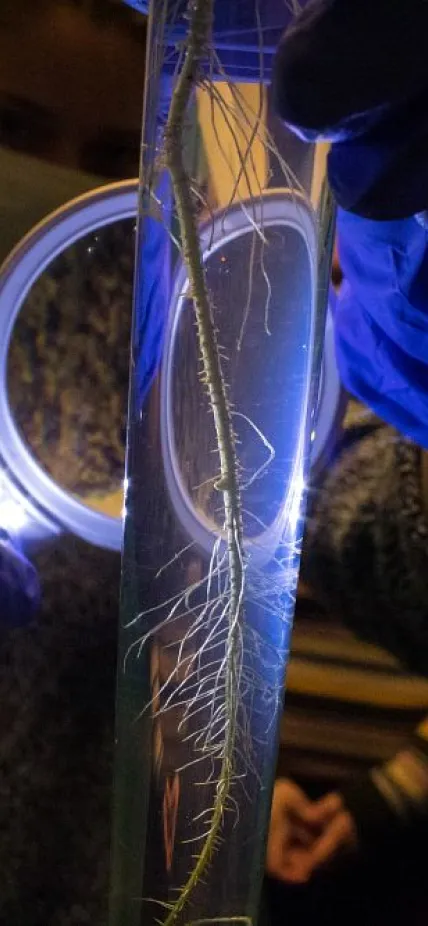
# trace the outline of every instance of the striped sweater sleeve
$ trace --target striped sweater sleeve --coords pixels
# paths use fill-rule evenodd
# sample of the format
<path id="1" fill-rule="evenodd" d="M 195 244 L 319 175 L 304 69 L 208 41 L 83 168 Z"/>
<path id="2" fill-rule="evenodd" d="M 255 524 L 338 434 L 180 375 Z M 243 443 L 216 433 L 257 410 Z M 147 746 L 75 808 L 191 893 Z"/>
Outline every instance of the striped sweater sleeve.
<path id="1" fill-rule="evenodd" d="M 380 843 L 387 844 L 395 837 L 404 835 L 407 831 L 413 833 L 417 827 L 426 826 L 428 815 L 428 716 L 417 730 L 412 742 L 389 761 L 382 766 L 373 768 L 368 777 L 357 782 L 348 784 L 343 788 L 343 796 L 347 807 L 354 819 L 357 829 L 360 845 L 364 847 L 376 847 Z"/>
<path id="2" fill-rule="evenodd" d="M 428 524 L 422 497 L 421 450 L 372 415 L 353 406 L 336 460 L 312 492 L 302 564 L 302 579 L 329 612 L 349 626 L 357 636 L 388 649 L 413 672 L 428 676 Z M 345 785 L 343 791 L 345 801 L 355 820 L 362 844 L 371 845 L 415 825 L 428 814 L 428 718 L 418 729 L 409 745 L 383 766 L 374 768 L 366 779 Z"/>

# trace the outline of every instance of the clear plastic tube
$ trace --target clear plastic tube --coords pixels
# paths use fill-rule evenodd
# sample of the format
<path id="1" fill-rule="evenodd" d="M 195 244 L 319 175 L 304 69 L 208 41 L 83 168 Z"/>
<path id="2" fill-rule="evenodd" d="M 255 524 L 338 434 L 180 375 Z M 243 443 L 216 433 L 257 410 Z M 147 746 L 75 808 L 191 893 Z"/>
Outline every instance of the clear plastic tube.
<path id="1" fill-rule="evenodd" d="M 302 509 L 318 391 L 333 230 L 333 211 L 325 180 L 325 151 L 302 143 L 277 122 L 271 108 L 268 83 L 274 43 L 291 15 L 272 2 L 215 0 L 176 3 L 152 0 L 149 27 L 130 399 L 122 608 L 120 632 L 111 926 L 145 924 L 256 923 L 302 535 Z"/>

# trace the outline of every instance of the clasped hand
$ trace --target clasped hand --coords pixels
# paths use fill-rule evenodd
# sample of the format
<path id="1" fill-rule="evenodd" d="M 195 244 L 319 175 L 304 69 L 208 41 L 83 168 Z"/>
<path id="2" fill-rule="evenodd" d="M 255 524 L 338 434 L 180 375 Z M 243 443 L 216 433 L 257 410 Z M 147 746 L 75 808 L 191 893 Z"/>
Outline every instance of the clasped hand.
<path id="1" fill-rule="evenodd" d="M 355 850 L 357 846 L 357 836 L 354 821 L 344 804 L 341 795 L 337 793 L 331 793 L 314 802 L 293 782 L 287 779 L 281 779 L 276 782 L 273 799 L 266 862 L 266 868 L 268 875 L 282 881 L 297 884 L 302 884 L 310 880 L 314 873 L 328 864 L 341 854 Z"/>

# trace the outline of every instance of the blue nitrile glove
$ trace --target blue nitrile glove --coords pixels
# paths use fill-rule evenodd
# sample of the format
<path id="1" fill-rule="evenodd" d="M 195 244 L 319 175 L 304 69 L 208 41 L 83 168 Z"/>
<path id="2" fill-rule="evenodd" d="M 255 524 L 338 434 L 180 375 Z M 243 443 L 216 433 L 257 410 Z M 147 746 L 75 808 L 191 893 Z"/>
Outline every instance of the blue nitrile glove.
<path id="1" fill-rule="evenodd" d="M 0 530 L 0 629 L 25 626 L 32 619 L 40 603 L 40 586 L 36 570 L 11 541 L 6 533 Z"/>
<path id="2" fill-rule="evenodd" d="M 337 356 L 344 385 L 385 419 L 423 446 L 428 448 L 428 235 L 425 214 L 428 204 L 428 0 L 317 0 L 308 4 L 285 35 L 278 51 L 274 79 L 274 97 L 279 115 L 304 138 L 332 140 L 328 166 L 330 183 L 339 205 L 338 224 L 339 255 L 346 283 L 337 307 L 336 326 Z"/>

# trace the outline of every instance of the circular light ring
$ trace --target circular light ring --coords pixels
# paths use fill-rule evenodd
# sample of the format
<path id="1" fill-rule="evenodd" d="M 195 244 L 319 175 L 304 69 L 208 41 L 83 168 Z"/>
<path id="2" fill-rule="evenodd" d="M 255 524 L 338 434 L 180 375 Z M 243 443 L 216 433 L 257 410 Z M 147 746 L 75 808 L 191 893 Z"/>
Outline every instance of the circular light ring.
<path id="1" fill-rule="evenodd" d="M 8 349 L 15 321 L 32 286 L 52 261 L 68 247 L 85 236 L 116 221 L 137 216 L 138 204 L 138 179 L 105 186 L 76 199 L 49 216 L 31 231 L 14 250 L 0 269 L 0 464 L 3 480 L 9 483 L 11 496 L 21 502 L 28 515 L 28 531 L 31 537 L 39 539 L 66 529 L 92 544 L 119 551 L 122 543 L 122 519 L 105 515 L 92 509 L 63 489 L 42 469 L 24 441 L 14 421 L 7 394 L 7 369 Z M 332 428 L 337 420 L 341 391 L 334 359 L 332 340 L 332 317 L 328 314 L 318 427 L 313 452 L 314 465 L 323 455 Z M 215 247 L 221 247 L 226 233 L 228 240 L 248 231 L 249 225 L 240 206 L 221 217 L 216 226 Z M 171 325 L 177 317 L 178 303 L 186 282 L 186 272 L 182 264 L 175 279 L 173 302 L 169 316 Z M 166 417 L 163 428 L 165 466 L 171 488 L 177 484 L 170 458 L 169 444 L 165 437 Z M 205 248 L 208 241 L 214 246 L 211 223 L 206 229 Z M 200 527 L 199 519 L 193 514 L 194 528 Z M 272 193 L 266 193 L 266 200 L 273 202 Z M 280 192 L 282 209 L 284 205 L 284 191 Z M 205 526 L 202 538 L 207 539 Z M 173 490 L 175 501 L 178 492 Z"/>
<path id="2" fill-rule="evenodd" d="M 13 251 L 0 270 L 0 418 L 1 424 L 0 465 L 25 502 L 29 501 L 35 518 L 39 517 L 46 525 L 51 522 L 53 532 L 63 528 L 89 542 L 107 549 L 120 550 L 122 542 L 122 519 L 105 515 L 90 508 L 59 486 L 39 464 L 24 441 L 15 423 L 8 400 L 7 385 L 7 365 L 9 345 L 15 321 L 31 287 L 57 256 L 74 243 L 89 234 L 116 221 L 128 218 L 136 218 L 138 202 L 138 181 L 132 180 L 105 186 L 76 199 L 51 215 L 31 231 Z"/>
<path id="3" fill-rule="evenodd" d="M 261 203 L 236 204 L 225 213 L 221 212 L 201 230 L 200 241 L 205 262 L 222 247 L 251 230 L 253 221 L 266 227 L 285 226 L 293 228 L 300 234 L 305 242 L 312 273 L 312 295 L 316 297 L 317 228 L 315 214 L 305 198 L 292 190 L 280 189 L 265 192 Z M 218 530 L 217 525 L 196 511 L 183 480 L 176 456 L 171 383 L 175 340 L 180 316 L 188 296 L 188 281 L 185 267 L 181 264 L 174 281 L 165 346 L 161 388 L 161 436 L 166 480 L 174 509 L 188 535 L 210 556 Z M 319 413 L 323 423 L 317 432 L 312 451 L 313 465 L 322 455 L 337 416 L 341 391 L 331 344 L 332 321 L 329 309 L 327 332 L 329 338 L 329 347 L 326 353 L 321 382 Z M 268 557 L 277 546 L 284 527 L 284 511 L 280 511 L 270 528 L 251 542 L 254 557 Z M 311 343 L 312 348 L 315 313 L 312 304 Z M 326 401 L 328 405 L 327 414 L 323 413 Z M 295 464 L 298 471 L 301 461 L 296 460 Z"/>

